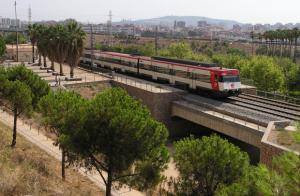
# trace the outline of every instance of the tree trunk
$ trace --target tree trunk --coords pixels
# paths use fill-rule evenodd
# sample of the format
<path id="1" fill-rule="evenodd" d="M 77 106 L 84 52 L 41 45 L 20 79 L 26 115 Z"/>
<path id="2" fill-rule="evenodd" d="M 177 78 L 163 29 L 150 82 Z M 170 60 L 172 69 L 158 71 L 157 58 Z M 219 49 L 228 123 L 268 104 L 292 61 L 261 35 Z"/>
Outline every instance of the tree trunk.
<path id="1" fill-rule="evenodd" d="M 65 151 L 63 147 L 62 149 L 62 154 L 61 167 L 61 171 L 62 179 L 65 180 Z"/>
<path id="2" fill-rule="evenodd" d="M 46 56 L 43 56 L 44 63 L 44 67 L 47 67 Z"/>
<path id="3" fill-rule="evenodd" d="M 112 181 L 112 173 L 110 169 L 107 174 L 108 175 L 107 179 L 106 190 L 106 196 L 111 196 Z"/>
<path id="4" fill-rule="evenodd" d="M 32 44 L 32 63 L 35 63 L 35 55 L 34 57 L 35 49 L 34 44 Z"/>
<path id="5" fill-rule="evenodd" d="M 293 62 L 296 63 L 297 47 L 297 39 L 299 38 L 295 38 L 294 52 L 293 57 Z"/>
<path id="6" fill-rule="evenodd" d="M 13 132 L 13 136 L 12 140 L 11 147 L 14 148 L 16 144 L 17 130 L 17 109 L 14 109 L 14 119 Z"/>
<path id="7" fill-rule="evenodd" d="M 74 66 L 70 66 L 70 78 L 73 78 L 74 76 Z"/>
<path id="8" fill-rule="evenodd" d="M 51 61 L 51 70 L 55 71 L 54 61 Z"/>
<path id="9" fill-rule="evenodd" d="M 42 64 L 41 60 L 42 56 L 39 52 L 39 66 L 43 65 Z"/>
<path id="10" fill-rule="evenodd" d="M 62 63 L 60 63 L 60 75 L 63 76 L 64 75 L 63 70 Z"/>

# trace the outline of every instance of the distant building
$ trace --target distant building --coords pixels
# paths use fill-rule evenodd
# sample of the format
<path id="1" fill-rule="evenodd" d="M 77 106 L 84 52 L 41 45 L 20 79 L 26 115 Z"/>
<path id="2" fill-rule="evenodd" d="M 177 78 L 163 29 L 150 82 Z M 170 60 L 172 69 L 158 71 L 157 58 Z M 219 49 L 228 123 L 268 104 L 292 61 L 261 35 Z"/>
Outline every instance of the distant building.
<path id="1" fill-rule="evenodd" d="M 185 28 L 186 24 L 186 22 L 184 21 L 175 21 L 174 24 L 174 28 Z"/>
<path id="2" fill-rule="evenodd" d="M 206 21 L 198 21 L 197 26 L 200 27 L 207 27 L 208 25 Z"/>
<path id="3" fill-rule="evenodd" d="M 236 24 L 232 26 L 234 27 L 231 29 L 235 32 L 241 32 L 242 28 L 240 25 Z"/>
<path id="4" fill-rule="evenodd" d="M 22 22 L 18 19 L 17 20 L 15 19 L 6 18 L 0 17 L 0 28 L 15 28 L 17 26 L 19 28 L 23 27 L 22 26 Z"/>

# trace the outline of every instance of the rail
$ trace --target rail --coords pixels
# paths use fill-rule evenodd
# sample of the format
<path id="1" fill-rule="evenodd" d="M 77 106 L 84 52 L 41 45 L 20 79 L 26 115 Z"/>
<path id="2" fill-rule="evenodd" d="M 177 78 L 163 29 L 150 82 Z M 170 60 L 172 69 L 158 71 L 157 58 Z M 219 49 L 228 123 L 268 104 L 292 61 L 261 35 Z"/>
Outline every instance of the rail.
<path id="1" fill-rule="evenodd" d="M 300 104 L 300 99 L 293 97 L 284 95 L 279 93 L 273 92 L 269 92 L 260 90 L 256 90 L 257 97 L 258 96 L 263 97 L 276 100 L 284 101 L 289 103 Z M 255 86 L 254 81 L 250 79 L 241 78 L 242 85 L 243 84 L 251 86 Z"/>
<path id="2" fill-rule="evenodd" d="M 257 96 L 263 97 L 276 100 L 284 101 L 289 103 L 300 104 L 300 99 L 299 99 L 292 97 L 284 95 L 277 93 L 268 92 L 264 91 L 256 90 L 257 94 Z"/>

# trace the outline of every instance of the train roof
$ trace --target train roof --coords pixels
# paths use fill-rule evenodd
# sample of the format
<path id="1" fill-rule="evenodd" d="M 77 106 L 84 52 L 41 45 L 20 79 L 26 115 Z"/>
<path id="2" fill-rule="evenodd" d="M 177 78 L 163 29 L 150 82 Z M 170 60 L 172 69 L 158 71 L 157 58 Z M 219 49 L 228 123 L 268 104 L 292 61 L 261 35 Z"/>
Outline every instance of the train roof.
<path id="1" fill-rule="evenodd" d="M 169 57 L 155 56 L 151 58 L 153 59 L 163 61 L 172 62 L 176 63 L 192 65 L 196 66 L 207 67 L 220 67 L 217 64 L 213 63 L 209 63 L 196 61 L 181 59 Z"/>
<path id="2" fill-rule="evenodd" d="M 94 54 L 106 54 L 114 56 L 129 58 L 134 59 L 140 59 L 146 61 L 153 61 L 159 63 L 165 63 L 177 66 L 179 66 L 196 69 L 211 71 L 224 75 L 229 72 L 235 75 L 240 73 L 237 69 L 229 69 L 221 67 L 216 64 L 205 63 L 194 61 L 184 60 L 166 57 L 152 57 L 142 56 L 134 54 L 129 54 L 114 52 L 105 51 L 101 51 L 97 50 L 99 51 L 94 51 Z"/>

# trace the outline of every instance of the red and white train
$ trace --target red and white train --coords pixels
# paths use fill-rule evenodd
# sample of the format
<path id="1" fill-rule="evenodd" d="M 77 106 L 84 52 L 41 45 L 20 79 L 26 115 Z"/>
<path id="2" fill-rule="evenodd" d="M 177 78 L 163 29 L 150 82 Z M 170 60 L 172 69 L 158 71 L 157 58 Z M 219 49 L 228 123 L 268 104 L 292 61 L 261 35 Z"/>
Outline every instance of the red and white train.
<path id="1" fill-rule="evenodd" d="M 235 69 L 229 69 L 223 68 L 215 64 L 203 63 L 199 62 L 182 60 L 178 59 L 161 57 L 149 57 L 112 52 L 93 51 L 95 56 L 91 57 L 91 51 L 85 49 L 84 55 L 81 59 L 81 65 L 91 65 L 91 58 L 93 58 L 94 66 L 110 69 L 119 72 L 133 74 L 143 77 L 162 82 L 166 82 L 174 85 L 203 92 L 204 91 L 210 92 L 219 96 L 226 97 L 234 95 L 238 95 L 241 91 L 241 84 L 239 74 L 239 70 Z"/>

